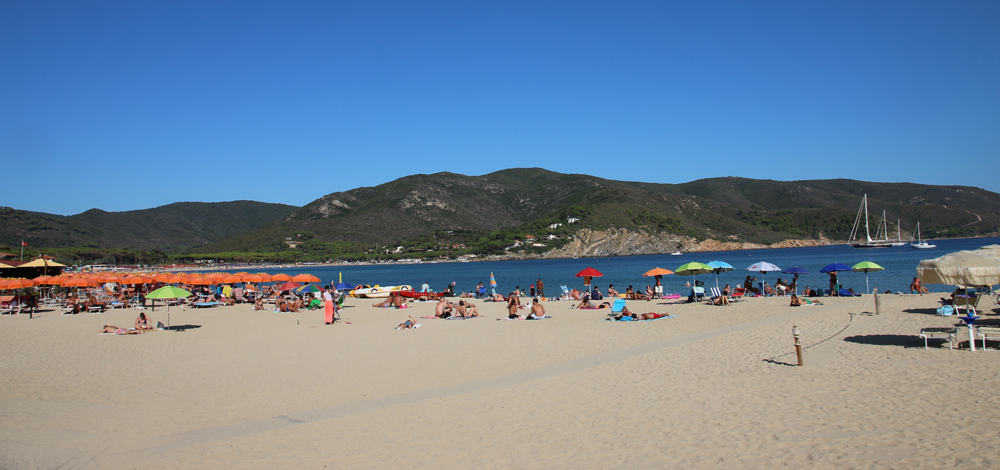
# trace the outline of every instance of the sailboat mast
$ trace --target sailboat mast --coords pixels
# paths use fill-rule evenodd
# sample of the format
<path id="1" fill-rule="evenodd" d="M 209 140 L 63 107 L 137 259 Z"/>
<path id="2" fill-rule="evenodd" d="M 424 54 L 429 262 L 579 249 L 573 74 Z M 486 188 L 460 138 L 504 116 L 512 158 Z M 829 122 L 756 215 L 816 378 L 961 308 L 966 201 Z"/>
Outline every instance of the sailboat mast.
<path id="1" fill-rule="evenodd" d="M 867 194 L 864 194 L 863 201 L 865 217 L 866 240 L 870 243 L 872 241 L 869 230 L 868 211 L 867 198 Z"/>

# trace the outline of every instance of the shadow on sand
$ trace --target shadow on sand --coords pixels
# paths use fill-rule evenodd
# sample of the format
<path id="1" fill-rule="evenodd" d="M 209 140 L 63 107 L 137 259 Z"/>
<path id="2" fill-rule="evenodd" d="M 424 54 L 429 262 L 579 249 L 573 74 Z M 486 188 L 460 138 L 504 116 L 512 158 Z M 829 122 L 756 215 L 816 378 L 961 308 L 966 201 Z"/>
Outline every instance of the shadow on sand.
<path id="1" fill-rule="evenodd" d="M 875 334 L 877 335 L 860 335 L 845 337 L 843 341 L 862 344 L 881 346 L 898 346 L 908 348 L 923 348 L 922 340 L 916 335 Z"/>
<path id="2" fill-rule="evenodd" d="M 172 325 L 166 328 L 167 331 L 183 332 L 189 329 L 194 329 L 201 328 L 201 325 L 187 324 L 181 325 Z"/>

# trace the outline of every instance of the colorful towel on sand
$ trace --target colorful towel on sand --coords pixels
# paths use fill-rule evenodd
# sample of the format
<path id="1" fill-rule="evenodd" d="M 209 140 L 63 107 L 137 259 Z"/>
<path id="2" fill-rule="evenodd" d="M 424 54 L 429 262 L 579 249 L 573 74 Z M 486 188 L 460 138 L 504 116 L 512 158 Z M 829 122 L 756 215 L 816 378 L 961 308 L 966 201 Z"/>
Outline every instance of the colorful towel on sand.
<path id="1" fill-rule="evenodd" d="M 652 321 L 669 318 L 675 318 L 671 315 L 666 315 L 661 317 L 651 319 L 629 320 L 620 319 L 614 318 L 607 318 L 606 321 L 621 322 L 640 322 Z M 650 313 L 656 313 L 654 312 L 647 312 Z"/>

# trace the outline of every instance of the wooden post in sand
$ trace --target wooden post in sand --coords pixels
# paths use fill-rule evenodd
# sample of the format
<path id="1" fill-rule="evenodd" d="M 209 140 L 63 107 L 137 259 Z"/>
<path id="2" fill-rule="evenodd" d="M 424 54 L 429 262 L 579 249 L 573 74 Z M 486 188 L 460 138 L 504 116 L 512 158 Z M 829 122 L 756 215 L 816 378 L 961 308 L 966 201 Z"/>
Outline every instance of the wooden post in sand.
<path id="1" fill-rule="evenodd" d="M 800 332 L 797 325 L 793 325 L 793 329 L 792 331 L 797 358 L 798 366 L 804 366 L 802 350 L 802 345 L 800 337 Z"/>
<path id="2" fill-rule="evenodd" d="M 880 314 L 880 303 L 878 295 L 878 289 L 876 286 L 873 290 L 873 296 L 875 308 L 875 313 L 876 315 Z"/>

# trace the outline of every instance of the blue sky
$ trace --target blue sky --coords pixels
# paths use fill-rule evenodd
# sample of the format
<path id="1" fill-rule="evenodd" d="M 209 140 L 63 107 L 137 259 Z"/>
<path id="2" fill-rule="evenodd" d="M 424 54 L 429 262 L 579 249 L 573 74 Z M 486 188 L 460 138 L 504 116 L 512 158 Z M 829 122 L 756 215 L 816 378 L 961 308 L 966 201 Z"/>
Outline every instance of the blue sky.
<path id="1" fill-rule="evenodd" d="M 611 2 L 300 2 L 0 1 L 0 160 L 4 173 L 0 206 L 70 215 L 95 207 L 115 211 L 147 208 L 179 201 L 223 201 L 245 199 L 301 205 L 332 192 L 377 185 L 409 174 L 445 171 L 475 175 L 512 167 L 538 167 L 623 180 L 677 183 L 704 177 L 737 176 L 783 180 L 833 178 L 973 185 L 1000 193 L 1000 86 L 1000 1 L 859 1 Z"/>

